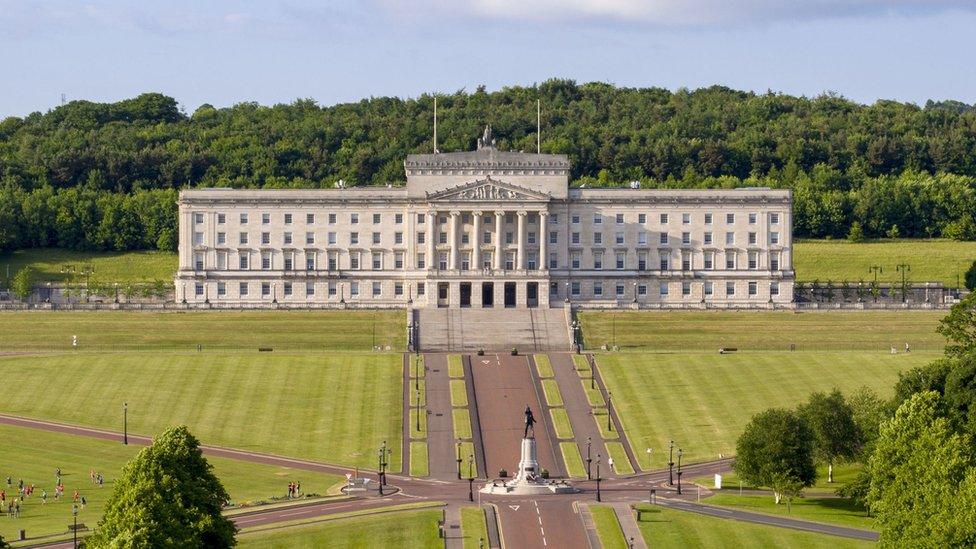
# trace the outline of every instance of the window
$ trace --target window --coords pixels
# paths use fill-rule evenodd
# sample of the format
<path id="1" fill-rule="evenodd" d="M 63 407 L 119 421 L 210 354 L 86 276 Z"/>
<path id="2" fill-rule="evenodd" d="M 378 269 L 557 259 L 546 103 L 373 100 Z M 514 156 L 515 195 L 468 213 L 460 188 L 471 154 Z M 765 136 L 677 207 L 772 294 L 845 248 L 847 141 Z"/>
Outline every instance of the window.
<path id="1" fill-rule="evenodd" d="M 203 243 L 204 237 L 203 232 L 194 232 L 193 240 L 193 244 L 196 245 L 202 245 Z"/>
<path id="2" fill-rule="evenodd" d="M 261 270 L 271 270 L 271 262 L 272 260 L 270 252 L 263 252 L 261 256 Z"/>
<path id="3" fill-rule="evenodd" d="M 308 252 L 306 255 L 306 270 L 315 270 L 316 266 L 316 261 L 317 257 L 316 253 L 312 252 Z"/>
<path id="4" fill-rule="evenodd" d="M 618 298 L 624 296 L 625 288 L 624 284 L 620 283 L 615 284 L 615 294 Z"/>
<path id="5" fill-rule="evenodd" d="M 203 296 L 204 294 L 204 285 L 201 283 L 196 283 L 195 286 L 195 295 L 198 296 Z"/>
<path id="6" fill-rule="evenodd" d="M 510 231 L 505 233 L 505 238 L 506 244 L 510 244 L 514 243 L 514 233 Z"/>
<path id="7" fill-rule="evenodd" d="M 638 233 L 638 245 L 647 245 L 647 233 L 643 231 L 642 231 Z"/>
<path id="8" fill-rule="evenodd" d="M 736 256 L 735 252 L 731 252 L 727 251 L 726 254 L 726 269 L 732 270 L 736 268 Z"/>
<path id="9" fill-rule="evenodd" d="M 703 244 L 706 245 L 710 245 L 713 243 L 712 232 L 705 232 L 703 236 Z"/>
<path id="10" fill-rule="evenodd" d="M 284 282 L 283 285 L 283 292 L 285 296 L 291 296 L 293 293 L 293 286 L 292 282 Z"/>
<path id="11" fill-rule="evenodd" d="M 307 245 L 311 245 L 315 243 L 315 241 L 314 232 L 308 232 L 307 231 L 305 240 Z"/>
<path id="12" fill-rule="evenodd" d="M 396 213 L 395 216 L 395 224 L 402 224 L 403 222 L 403 214 L 401 213 Z M 402 290 L 402 285 L 401 288 Z"/>
<path id="13" fill-rule="evenodd" d="M 616 256 L 616 269 L 620 270 L 624 269 L 625 265 L 625 254 L 623 253 L 617 253 Z"/>
<path id="14" fill-rule="evenodd" d="M 682 296 L 690 296 L 691 294 L 691 283 L 686 281 L 682 283 Z"/>
<path id="15" fill-rule="evenodd" d="M 753 232 L 749 232 L 748 235 L 748 244 L 751 245 L 755 245 L 757 242 L 757 233 Z"/>
<path id="16" fill-rule="evenodd" d="M 748 284 L 748 295 L 751 296 L 756 296 L 758 292 L 757 291 L 757 282 L 755 281 L 749 281 Z"/>
<path id="17" fill-rule="evenodd" d="M 470 215 L 467 213 L 462 213 L 461 216 L 461 222 L 462 224 L 466 224 L 470 222 Z"/>
<path id="18" fill-rule="evenodd" d="M 417 244 L 424 244 L 426 241 L 425 232 L 418 232 L 417 235 Z"/>
<path id="19" fill-rule="evenodd" d="M 284 270 L 293 270 L 293 256 L 290 252 L 284 254 Z"/>
<path id="20" fill-rule="evenodd" d="M 683 232 L 682 235 L 682 245 L 690 245 L 691 243 L 691 233 L 689 232 Z"/>
<path id="21" fill-rule="evenodd" d="M 712 224 L 712 213 L 705 213 L 704 216 L 704 223 L 707 224 Z"/>
<path id="22" fill-rule="evenodd" d="M 616 233 L 615 234 L 615 244 L 619 245 L 623 245 L 625 242 L 625 238 L 624 233 L 620 232 Z"/>
<path id="23" fill-rule="evenodd" d="M 665 253 L 660 256 L 660 270 L 668 270 L 669 268 L 669 255 Z"/>
<path id="24" fill-rule="evenodd" d="M 705 252 L 703 255 L 703 261 L 704 269 L 709 270 L 713 269 L 713 252 Z"/>
<path id="25" fill-rule="evenodd" d="M 602 232 L 595 232 L 593 235 L 593 241 L 594 245 L 600 245 L 603 243 L 602 236 Z"/>
<path id="26" fill-rule="evenodd" d="M 771 253 L 770 256 L 770 270 L 774 271 L 779 270 L 779 253 Z"/>
<path id="27" fill-rule="evenodd" d="M 327 233 L 327 244 L 332 245 L 338 244 L 337 243 L 337 233 L 331 231 Z"/>
<path id="28" fill-rule="evenodd" d="M 713 282 L 705 282 L 704 287 L 704 295 L 707 296 L 712 296 L 713 294 Z"/>
<path id="29" fill-rule="evenodd" d="M 403 283 L 401 282 L 396 282 L 394 285 L 394 295 L 397 296 L 402 296 L 403 294 Z"/>
<path id="30" fill-rule="evenodd" d="M 270 232 L 262 232 L 261 235 L 261 243 L 262 245 L 266 245 L 270 244 Z"/>
<path id="31" fill-rule="evenodd" d="M 580 222 L 580 216 L 578 215 L 572 215 L 571 218 L 571 223 L 574 224 L 579 224 Z"/>
<path id="32" fill-rule="evenodd" d="M 726 232 L 726 239 L 725 241 L 726 245 L 734 245 L 735 243 L 735 233 L 733 232 Z"/>
<path id="33" fill-rule="evenodd" d="M 426 222 L 426 214 L 422 213 L 418 213 L 416 217 L 417 217 L 417 224 L 425 224 Z"/>
<path id="34" fill-rule="evenodd" d="M 202 253 L 195 253 L 194 256 L 194 269 L 200 271 L 204 270 L 204 257 Z"/>
<path id="35" fill-rule="evenodd" d="M 239 294 L 241 297 L 248 296 L 249 294 L 249 284 L 245 282 L 241 282 L 240 284 L 239 282 Z"/>
<path id="36" fill-rule="evenodd" d="M 668 224 L 669 220 L 668 214 L 667 213 L 663 213 L 661 214 L 660 215 L 660 224 Z"/>
<path id="37" fill-rule="evenodd" d="M 249 260 L 248 262 L 249 257 L 246 253 L 245 254 L 241 254 L 239 257 L 239 269 L 242 270 L 247 270 L 248 268 Z"/>
<path id="38" fill-rule="evenodd" d="M 552 225 L 558 225 L 558 214 L 550 214 L 549 219 L 549 224 Z"/>
<path id="39" fill-rule="evenodd" d="M 573 232 L 571 235 L 571 243 L 576 245 L 580 244 L 580 233 L 578 232 Z"/>
<path id="40" fill-rule="evenodd" d="M 270 224 L 270 214 L 268 213 L 262 213 L 261 223 L 264 225 L 269 224 Z"/>
<path id="41" fill-rule="evenodd" d="M 350 296 L 353 297 L 358 297 L 359 295 L 359 283 L 357 282 L 351 282 L 350 285 Z"/>
<path id="42" fill-rule="evenodd" d="M 223 213 L 218 213 L 217 216 L 217 223 L 220 224 L 225 224 L 226 222 L 226 215 Z"/>
<path id="43" fill-rule="evenodd" d="M 357 252 L 353 252 L 349 254 L 350 260 L 350 269 L 354 270 L 358 270 L 360 267 L 360 254 Z"/>
<path id="44" fill-rule="evenodd" d="M 554 269 L 558 268 L 558 253 L 553 252 L 549 254 L 548 264 L 550 269 Z"/>
<path id="45" fill-rule="evenodd" d="M 197 224 L 202 224 L 204 221 L 204 214 L 202 213 L 194 213 L 194 223 Z"/>
<path id="46" fill-rule="evenodd" d="M 377 245 L 381 244 L 381 233 L 379 232 L 373 232 L 372 235 L 372 244 Z"/>
<path id="47" fill-rule="evenodd" d="M 417 284 L 417 295 L 420 296 L 425 295 L 425 283 L 421 282 Z"/>
<path id="48" fill-rule="evenodd" d="M 549 292 L 550 298 L 557 298 L 559 293 L 559 284 L 556 282 L 550 282 L 549 287 Z"/>
<path id="49" fill-rule="evenodd" d="M 643 283 L 639 283 L 637 287 L 637 295 L 640 296 L 646 296 L 647 294 L 647 285 Z"/>
<path id="50" fill-rule="evenodd" d="M 375 281 L 372 284 L 372 295 L 373 297 L 377 297 L 381 296 L 382 284 L 381 282 Z"/>
<path id="51" fill-rule="evenodd" d="M 770 224 L 774 224 L 774 225 L 779 223 L 779 213 L 770 213 Z"/>
<path id="52" fill-rule="evenodd" d="M 337 286 L 335 282 L 330 281 L 328 284 L 328 288 L 327 292 L 329 297 L 333 297 L 337 295 Z"/>
<path id="53" fill-rule="evenodd" d="M 552 244 L 557 244 L 558 242 L 558 231 L 550 231 L 549 234 L 549 243 Z"/>
<path id="54" fill-rule="evenodd" d="M 315 295 L 315 286 L 313 282 L 306 282 L 305 289 L 305 293 L 306 297 L 311 297 Z"/>
<path id="55" fill-rule="evenodd" d="M 418 269 L 425 269 L 426 267 L 425 258 L 425 254 L 423 253 L 418 253 L 416 256 L 416 265 Z"/>
<path id="56" fill-rule="evenodd" d="M 227 252 L 222 251 L 217 253 L 217 270 L 225 270 L 227 267 Z"/>
<path id="57" fill-rule="evenodd" d="M 756 252 L 749 252 L 748 257 L 748 269 L 753 270 L 757 269 L 758 265 L 758 257 Z"/>
<path id="58" fill-rule="evenodd" d="M 353 224 L 358 224 L 359 220 L 359 218 L 358 213 L 351 213 L 350 216 L 350 223 Z"/>
<path id="59" fill-rule="evenodd" d="M 593 252 L 593 267 L 596 271 L 602 269 L 603 259 L 603 252 Z"/>
<path id="60" fill-rule="evenodd" d="M 647 252 L 638 252 L 638 271 L 645 271 L 647 268 Z"/>
<path id="61" fill-rule="evenodd" d="M 372 270 L 382 270 L 382 252 L 372 252 Z"/>
<path id="62" fill-rule="evenodd" d="M 505 262 L 505 270 L 513 270 L 515 267 L 515 261 L 516 257 L 514 252 L 506 253 Z"/>
<path id="63" fill-rule="evenodd" d="M 394 255 L 394 269 L 404 269 L 404 252 L 396 252 Z"/>
<path id="64" fill-rule="evenodd" d="M 446 244 L 447 242 L 447 233 L 445 232 L 440 232 L 439 235 L 439 244 Z"/>
<path id="65" fill-rule="evenodd" d="M 403 243 L 403 232 L 394 232 L 394 244 L 397 245 L 402 245 Z"/>
<path id="66" fill-rule="evenodd" d="M 597 225 L 602 224 L 603 219 L 601 215 L 597 214 L 594 214 L 593 220 L 593 224 Z"/>
<path id="67" fill-rule="evenodd" d="M 287 232 L 283 233 L 283 241 L 285 245 L 291 245 L 293 242 L 293 237 L 291 232 Z"/>
<path id="68" fill-rule="evenodd" d="M 448 253 L 444 252 L 440 252 L 438 260 L 438 268 L 441 270 L 446 270 L 448 267 Z"/>
<path id="69" fill-rule="evenodd" d="M 239 221 L 241 225 L 249 223 L 248 222 L 248 214 L 246 213 L 240 213 L 239 217 Z"/>
<path id="70" fill-rule="evenodd" d="M 239 234 L 239 244 L 244 245 L 248 244 L 248 233 L 246 232 L 242 232 L 240 233 Z"/>
<path id="71" fill-rule="evenodd" d="M 687 252 L 682 253 L 682 270 L 686 271 L 691 270 L 691 254 Z"/>
<path id="72" fill-rule="evenodd" d="M 329 213 L 328 216 L 328 224 L 333 225 L 337 223 L 337 214 L 333 213 Z"/>
<path id="73" fill-rule="evenodd" d="M 602 282 L 594 282 L 593 285 L 593 294 L 595 297 L 599 297 L 603 295 L 603 287 Z"/>
<path id="74" fill-rule="evenodd" d="M 532 245 L 536 244 L 536 233 L 531 231 L 527 233 L 527 244 Z"/>
<path id="75" fill-rule="evenodd" d="M 779 286 L 778 282 L 774 281 L 770 283 L 770 296 L 778 296 L 779 294 Z"/>
<path id="76" fill-rule="evenodd" d="M 261 285 L 261 294 L 264 298 L 265 297 L 269 296 L 271 292 L 271 287 L 269 282 L 262 282 Z"/>
<path id="77" fill-rule="evenodd" d="M 580 269 L 581 255 L 579 252 L 572 252 L 571 257 L 571 267 L 574 269 Z"/>
<path id="78" fill-rule="evenodd" d="M 492 233 L 489 231 L 485 231 L 483 234 L 483 238 L 482 242 L 485 244 L 491 244 L 492 240 Z"/>
<path id="79" fill-rule="evenodd" d="M 291 224 L 293 219 L 293 215 L 290 213 L 285 213 L 284 216 L 284 223 L 287 224 Z"/>
<path id="80" fill-rule="evenodd" d="M 645 224 L 646 222 L 646 214 L 644 213 L 639 213 L 638 216 L 638 223 L 641 224 Z"/>
<path id="81" fill-rule="evenodd" d="M 217 244 L 222 245 L 226 244 L 226 233 L 224 232 L 218 232 L 217 235 Z"/>
<path id="82" fill-rule="evenodd" d="M 659 243 L 662 245 L 667 245 L 668 243 L 668 233 L 666 232 L 661 232 L 659 235 Z"/>
<path id="83" fill-rule="evenodd" d="M 726 283 L 726 295 L 729 296 L 734 296 L 735 294 L 735 283 L 730 281 Z"/>
<path id="84" fill-rule="evenodd" d="M 729 224 L 734 224 L 735 222 L 735 214 L 733 213 L 727 213 L 726 216 L 726 223 Z"/>
<path id="85" fill-rule="evenodd" d="M 382 218 L 381 214 L 377 213 L 374 213 L 372 217 L 373 224 L 380 224 Z"/>
<path id="86" fill-rule="evenodd" d="M 664 282 L 661 282 L 659 288 L 659 294 L 661 297 L 665 297 L 669 295 L 669 287 L 668 283 Z"/>
<path id="87" fill-rule="evenodd" d="M 682 224 L 690 224 L 690 213 L 682 213 Z"/>
<path id="88" fill-rule="evenodd" d="M 315 222 L 315 214 L 311 213 L 307 213 L 306 216 L 306 224 L 314 224 Z"/>
<path id="89" fill-rule="evenodd" d="M 329 271 L 334 271 L 338 270 L 338 253 L 333 251 L 328 252 L 327 267 Z"/>
<path id="90" fill-rule="evenodd" d="M 620 225 L 624 224 L 624 214 L 620 213 L 616 213 L 616 224 Z"/>
<path id="91" fill-rule="evenodd" d="M 571 294 L 574 296 L 579 296 L 581 292 L 581 284 L 578 282 L 572 282 L 571 285 Z"/>
<path id="92" fill-rule="evenodd" d="M 779 233 L 777 232 L 771 232 L 770 235 L 770 244 L 773 245 L 778 245 L 779 243 Z"/>
<path id="93" fill-rule="evenodd" d="M 351 232 L 350 235 L 350 244 L 353 245 L 358 245 L 359 243 L 359 233 L 357 232 Z"/>

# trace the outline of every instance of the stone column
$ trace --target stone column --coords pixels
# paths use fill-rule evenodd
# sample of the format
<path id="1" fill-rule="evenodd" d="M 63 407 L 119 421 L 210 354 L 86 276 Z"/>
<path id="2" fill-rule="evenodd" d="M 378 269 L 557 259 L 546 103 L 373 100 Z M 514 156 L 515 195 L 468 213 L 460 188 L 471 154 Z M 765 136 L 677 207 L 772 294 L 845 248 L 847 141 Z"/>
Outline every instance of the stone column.
<path id="1" fill-rule="evenodd" d="M 503 261 L 503 239 L 504 237 L 502 228 L 504 220 L 504 211 L 494 211 L 496 236 L 495 244 L 494 267 L 495 270 L 501 270 L 504 264 Z"/>
<path id="2" fill-rule="evenodd" d="M 427 214 L 426 247 L 426 262 L 427 270 L 435 270 L 437 266 L 437 258 L 435 257 L 436 249 L 436 224 L 437 218 L 436 211 L 428 211 Z"/>
<path id="3" fill-rule="evenodd" d="M 179 231 L 179 249 L 181 253 L 179 255 L 179 269 L 189 269 L 193 264 L 193 224 L 192 213 L 189 206 L 181 207 L 180 216 Z"/>
<path id="4" fill-rule="evenodd" d="M 449 260 L 448 269 L 455 270 L 459 268 L 459 221 L 460 211 L 450 211 L 449 240 L 450 245 L 449 256 Z"/>
<path id="5" fill-rule="evenodd" d="M 483 212 L 479 211 L 472 212 L 473 216 L 472 252 L 471 257 L 471 270 L 480 270 L 481 266 L 481 252 L 480 247 L 481 239 L 480 235 L 481 229 L 481 218 Z"/>
<path id="6" fill-rule="evenodd" d="M 525 269 L 525 245 L 526 221 L 527 211 L 517 211 L 517 246 L 516 269 L 521 270 Z"/>
<path id="7" fill-rule="evenodd" d="M 539 263 L 538 268 L 541 270 L 548 270 L 547 243 L 547 230 L 548 211 L 539 211 L 539 228 L 537 236 L 539 244 Z M 548 287 L 546 291 L 548 294 Z"/>
<path id="8" fill-rule="evenodd" d="M 405 239 L 406 249 L 405 248 L 404 270 L 414 270 L 416 267 L 416 221 L 414 213 L 408 209 L 403 213 L 406 217 L 406 225 L 407 227 Z"/>

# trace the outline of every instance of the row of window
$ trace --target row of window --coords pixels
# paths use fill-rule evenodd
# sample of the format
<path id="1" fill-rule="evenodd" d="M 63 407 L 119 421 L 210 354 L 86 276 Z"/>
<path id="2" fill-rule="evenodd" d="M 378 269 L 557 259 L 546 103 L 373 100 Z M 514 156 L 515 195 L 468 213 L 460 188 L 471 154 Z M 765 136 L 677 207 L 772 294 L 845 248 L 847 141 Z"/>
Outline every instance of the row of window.
<path id="1" fill-rule="evenodd" d="M 591 296 L 599 298 L 605 295 L 603 282 L 597 281 L 591 284 Z M 702 295 L 706 297 L 715 295 L 715 282 L 702 282 Z M 658 295 L 663 298 L 669 297 L 671 289 L 671 284 L 667 282 L 661 282 L 658 287 Z M 626 283 L 618 282 L 614 284 L 614 297 L 621 298 L 626 296 Z M 573 298 L 582 296 L 583 282 L 571 282 L 570 291 Z M 724 296 L 731 297 L 736 295 L 736 283 L 728 280 L 724 285 Z M 749 297 L 758 296 L 758 281 L 748 281 L 746 290 Z M 692 295 L 692 282 L 681 282 L 681 295 L 685 297 Z M 648 285 L 643 283 L 637 283 L 635 288 L 637 296 L 648 296 Z M 779 296 L 779 284 L 776 280 L 769 283 L 769 296 Z M 558 291 L 558 286 L 553 283 L 550 287 L 550 293 L 555 296 Z"/>
<path id="2" fill-rule="evenodd" d="M 316 283 L 312 282 L 299 283 L 289 282 L 280 282 L 281 292 L 285 298 L 297 295 L 308 297 L 314 297 L 317 291 Z M 238 282 L 237 287 L 237 296 L 242 297 L 250 297 L 252 286 L 258 286 L 257 290 L 262 298 L 272 299 L 274 290 L 271 282 L 252 283 L 248 282 Z M 220 282 L 216 283 L 216 296 L 208 295 L 206 284 L 197 281 L 194 288 L 194 296 L 205 298 L 215 297 L 219 299 L 227 296 L 228 283 Z M 375 281 L 371 283 L 363 283 L 372 297 L 383 297 L 383 282 Z M 339 288 L 335 282 L 327 282 L 325 286 L 326 295 L 330 297 L 340 297 L 344 299 L 346 295 L 338 296 Z M 348 296 L 354 298 L 361 295 L 361 284 L 357 281 L 350 281 Z M 404 296 L 404 282 L 394 282 L 393 293 L 395 297 Z M 417 295 L 422 297 L 425 293 L 425 283 L 417 283 Z"/>

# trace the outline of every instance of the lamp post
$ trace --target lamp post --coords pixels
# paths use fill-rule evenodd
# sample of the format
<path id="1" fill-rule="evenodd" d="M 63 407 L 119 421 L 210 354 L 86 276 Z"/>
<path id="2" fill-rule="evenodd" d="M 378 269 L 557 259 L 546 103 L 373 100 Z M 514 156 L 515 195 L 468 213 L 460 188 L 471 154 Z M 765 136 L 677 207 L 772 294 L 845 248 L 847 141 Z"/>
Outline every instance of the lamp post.
<path id="1" fill-rule="evenodd" d="M 596 498 L 597 502 L 601 502 L 601 478 L 600 471 L 601 455 L 598 453 L 596 461 L 596 479 L 597 487 Z"/>
<path id="2" fill-rule="evenodd" d="M 378 487 L 380 496 L 384 495 L 383 488 L 384 485 L 383 480 L 383 448 L 381 447 L 378 451 L 378 473 L 379 483 L 378 481 L 379 489 Z"/>
<path id="3" fill-rule="evenodd" d="M 461 470 L 462 457 L 461 454 L 461 447 L 462 441 L 459 437 L 456 442 L 457 450 L 457 479 L 460 480 L 462 479 Z"/>
<path id="4" fill-rule="evenodd" d="M 388 450 L 386 441 L 384 440 L 382 444 L 381 453 L 381 459 L 380 463 L 381 471 L 381 487 L 387 484 L 386 479 L 386 469 L 388 465 L 387 461 L 389 450 Z"/>
<path id="5" fill-rule="evenodd" d="M 896 266 L 896 271 L 901 272 L 902 278 L 902 285 L 901 283 L 902 291 L 901 290 L 902 298 L 902 303 L 906 302 L 906 295 L 907 291 L 906 284 L 906 278 L 907 272 L 910 272 L 910 264 L 900 264 Z"/>
<path id="6" fill-rule="evenodd" d="M 418 433 L 421 431 L 420 422 L 420 393 L 419 389 L 415 391 L 416 397 L 416 430 Z"/>
<path id="7" fill-rule="evenodd" d="M 646 448 L 646 452 L 648 461 L 648 469 L 650 469 L 652 464 L 652 458 L 651 460 L 652 453 L 652 449 L 650 448 Z"/>
<path id="8" fill-rule="evenodd" d="M 408 347 L 407 352 L 412 351 L 414 346 L 413 333 L 413 320 L 409 320 L 407 327 L 407 332 L 408 340 L 407 338 Z"/>
<path id="9" fill-rule="evenodd" d="M 608 431 L 613 431 L 612 422 L 611 408 L 612 404 L 612 392 L 608 390 L 607 401 L 607 425 Z"/>
<path id="10" fill-rule="evenodd" d="M 78 547 L 77 536 L 77 520 L 78 508 L 77 504 L 72 504 L 73 528 L 73 547 L 76 548 Z"/>
<path id="11" fill-rule="evenodd" d="M 635 282 L 633 282 L 633 303 L 637 303 L 638 299 L 637 288 L 638 284 L 635 280 Z"/>
<path id="12" fill-rule="evenodd" d="M 123 441 L 124 445 L 128 445 L 127 432 L 127 402 L 123 402 L 124 423 L 124 434 Z"/>
<path id="13" fill-rule="evenodd" d="M 678 465 L 677 476 L 678 480 L 677 489 L 678 496 L 682 494 L 681 479 L 682 474 L 681 467 L 681 460 L 683 452 L 679 447 L 678 452 Z"/>
<path id="14" fill-rule="evenodd" d="M 673 468 L 674 464 L 673 459 L 673 452 L 674 444 L 672 439 L 669 443 L 669 460 L 668 464 L 669 470 L 669 477 L 668 484 L 669 486 L 673 485 Z"/>
<path id="15" fill-rule="evenodd" d="M 591 454 L 591 437 L 587 437 L 587 452 L 586 456 L 587 468 L 587 479 L 591 481 L 591 461 L 592 463 Z"/>
<path id="16" fill-rule="evenodd" d="M 882 267 L 878 265 L 874 265 L 869 267 L 869 272 L 872 272 L 874 275 L 874 282 L 872 288 L 873 295 L 875 303 L 877 301 L 877 296 L 875 290 L 878 286 L 878 274 L 883 272 Z"/>
<path id="17" fill-rule="evenodd" d="M 470 453 L 468 460 L 469 476 L 468 474 L 469 488 L 469 501 L 472 502 L 474 501 L 473 494 L 473 480 L 474 480 L 472 468 L 473 465 L 474 455 Z"/>
<path id="18" fill-rule="evenodd" d="M 415 376 L 414 375 L 415 381 L 415 390 L 419 390 L 419 366 L 420 360 L 419 356 L 415 356 L 414 362 Z"/>
<path id="19" fill-rule="evenodd" d="M 94 266 L 90 264 L 83 264 L 81 273 L 86 277 L 85 295 L 85 299 L 86 303 L 89 301 L 90 291 L 89 292 L 90 284 L 90 277 L 95 271 Z"/>

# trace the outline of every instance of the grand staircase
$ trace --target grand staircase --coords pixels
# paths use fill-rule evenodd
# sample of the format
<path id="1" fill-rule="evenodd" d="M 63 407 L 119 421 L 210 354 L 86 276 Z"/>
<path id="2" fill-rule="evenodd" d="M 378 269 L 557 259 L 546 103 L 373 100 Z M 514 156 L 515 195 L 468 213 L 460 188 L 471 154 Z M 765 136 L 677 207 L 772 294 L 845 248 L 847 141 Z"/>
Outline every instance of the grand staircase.
<path id="1" fill-rule="evenodd" d="M 570 337 L 564 309 L 520 308 L 478 309 L 456 308 L 426 308 L 416 310 L 416 317 L 419 323 L 419 346 L 422 351 L 475 351 L 482 349 L 489 351 L 507 351 L 517 347 L 521 351 L 570 351 Z"/>

